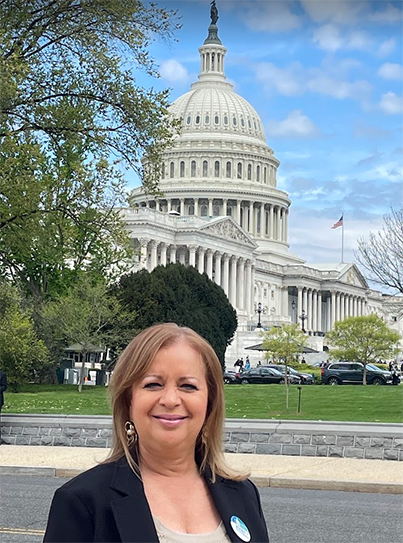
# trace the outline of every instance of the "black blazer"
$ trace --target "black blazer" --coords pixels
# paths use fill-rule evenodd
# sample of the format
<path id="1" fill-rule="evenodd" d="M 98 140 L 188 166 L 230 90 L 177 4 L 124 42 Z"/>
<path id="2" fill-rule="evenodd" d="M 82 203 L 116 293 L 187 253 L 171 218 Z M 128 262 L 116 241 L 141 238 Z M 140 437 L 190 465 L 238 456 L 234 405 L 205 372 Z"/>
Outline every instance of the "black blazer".
<path id="1" fill-rule="evenodd" d="M 49 543 L 83 542 L 116 543 L 120 542 L 129 543 L 135 542 L 142 543 L 159 541 L 142 483 L 130 468 L 125 458 L 116 462 L 101 464 L 79 475 L 65 484 L 55 492 L 50 511 L 44 542 Z M 230 540 L 238 543 L 242 541 L 231 527 L 230 520 L 233 515 L 239 517 L 248 527 L 251 537 L 250 542 L 264 543 L 269 541 L 266 525 L 261 507 L 259 494 L 254 484 L 248 480 L 240 482 L 231 481 L 220 477 L 213 484 L 206 475 L 205 479 Z"/>
<path id="2" fill-rule="evenodd" d="M 1 369 L 0 372 L 0 410 L 4 403 L 4 397 L 3 393 L 7 388 L 7 380 L 6 375 Z"/>

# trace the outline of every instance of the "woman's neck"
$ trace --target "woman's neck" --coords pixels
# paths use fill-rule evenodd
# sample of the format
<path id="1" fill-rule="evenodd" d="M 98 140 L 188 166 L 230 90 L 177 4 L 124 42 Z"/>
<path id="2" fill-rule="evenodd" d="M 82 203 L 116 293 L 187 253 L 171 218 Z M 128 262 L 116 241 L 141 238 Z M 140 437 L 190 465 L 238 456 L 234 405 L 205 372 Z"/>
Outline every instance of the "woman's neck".
<path id="1" fill-rule="evenodd" d="M 141 447 L 140 452 L 139 465 L 142 475 L 158 475 L 166 477 L 171 477 L 195 475 L 199 473 L 197 465 L 194 456 L 194 451 L 170 452 L 165 450 L 159 454 L 154 451 L 149 451 Z"/>

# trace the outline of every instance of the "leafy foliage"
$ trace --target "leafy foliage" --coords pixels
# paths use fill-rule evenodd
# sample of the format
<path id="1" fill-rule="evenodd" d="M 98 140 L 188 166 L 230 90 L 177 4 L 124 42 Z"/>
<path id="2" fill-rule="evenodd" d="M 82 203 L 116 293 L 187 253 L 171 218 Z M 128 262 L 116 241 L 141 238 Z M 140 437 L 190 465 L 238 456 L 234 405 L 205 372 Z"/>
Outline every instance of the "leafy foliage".
<path id="1" fill-rule="evenodd" d="M 149 191 L 156 190 L 161 152 L 172 139 L 172 124 L 168 116 L 168 91 L 157 92 L 138 87 L 134 73 L 139 68 L 157 76 L 154 64 L 147 51 L 151 39 L 156 35 L 169 39 L 177 26 L 173 14 L 153 4 L 147 5 L 131 0 L 30 0 L 4 0 L 0 5 L 0 272 L 20 280 L 31 293 L 39 297 L 69 286 L 77 270 L 86 269 L 103 274 L 112 269 L 121 274 L 118 265 L 130 257 L 129 242 L 115 207 L 126 203 L 125 185 L 121 174 L 122 166 L 135 168 Z M 139 162 L 147 151 L 149 155 L 147 176 Z"/>
<path id="2" fill-rule="evenodd" d="M 115 297 L 109 295 L 104 283 L 97 282 L 87 275 L 81 275 L 78 280 L 65 295 L 60 295 L 49 301 L 44 305 L 41 316 L 41 326 L 42 332 L 55 358 L 59 358 L 64 348 L 73 343 L 79 343 L 82 347 L 82 370 L 84 369 L 87 356 L 93 345 L 104 349 L 113 348 L 119 343 L 130 340 L 133 334 L 132 329 L 129 337 L 125 336 L 133 320 L 134 313 L 128 314 L 122 310 L 121 305 Z M 84 375 L 84 371 L 81 371 L 81 378 L 79 386 L 81 392 Z"/>
<path id="3" fill-rule="evenodd" d="M 30 310 L 23 307 L 23 300 L 16 288 L 7 283 L 1 282 L 0 288 L 0 366 L 7 375 L 11 390 L 17 390 L 21 384 L 33 379 L 42 381 L 51 375 L 51 363 L 49 353 L 43 341 L 37 337 Z"/>
<path id="4" fill-rule="evenodd" d="M 348 361 L 358 361 L 364 364 L 363 384 L 366 384 L 366 363 L 374 363 L 380 359 L 387 359 L 394 356 L 399 350 L 397 345 L 400 339 L 400 335 L 388 327 L 380 316 L 374 314 L 366 316 L 350 317 L 342 321 L 336 322 L 333 330 L 326 334 L 329 346 L 329 356 L 334 359 L 338 359 Z"/>
<path id="5" fill-rule="evenodd" d="M 125 309 L 136 313 L 136 325 L 139 331 L 156 323 L 167 322 L 173 322 L 177 324 L 190 327 L 211 343 L 224 368 L 225 352 L 233 337 L 237 326 L 236 313 L 222 289 L 208 278 L 207 274 L 200 275 L 194 267 L 187 267 L 181 264 L 171 264 L 167 266 L 158 266 L 150 273 L 144 270 L 124 276 L 120 280 L 115 292 Z"/>

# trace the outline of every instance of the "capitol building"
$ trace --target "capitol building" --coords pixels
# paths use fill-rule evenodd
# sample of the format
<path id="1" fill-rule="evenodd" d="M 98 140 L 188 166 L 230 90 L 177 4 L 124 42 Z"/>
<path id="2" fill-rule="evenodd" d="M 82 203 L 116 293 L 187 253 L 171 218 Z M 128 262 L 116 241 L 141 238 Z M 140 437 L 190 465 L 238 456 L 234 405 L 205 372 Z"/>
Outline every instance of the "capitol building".
<path id="1" fill-rule="evenodd" d="M 235 359 L 250 353 L 252 362 L 259 354 L 244 349 L 261 341 L 258 324 L 265 329 L 285 323 L 298 323 L 309 335 L 309 345 L 323 358 L 324 334 L 332 328 L 335 322 L 349 316 L 366 315 L 374 311 L 384 316 L 384 295 L 371 289 L 356 265 L 344 263 L 309 264 L 289 250 L 288 235 L 288 220 L 291 202 L 288 194 L 277 188 L 277 171 L 280 165 L 274 151 L 267 143 L 262 123 L 256 110 L 243 98 L 235 92 L 225 75 L 225 58 L 227 51 L 219 38 L 217 25 L 212 23 L 208 29 L 208 35 L 200 49 L 200 74 L 189 90 L 171 105 L 171 115 L 181 120 L 182 128 L 172 147 L 165 151 L 159 188 L 164 195 L 157 200 L 145 194 L 140 186 L 131 193 L 132 207 L 123 210 L 123 217 L 136 251 L 133 272 L 145 268 L 151 271 L 157 266 L 176 262 L 195 267 L 223 288 L 238 315 L 238 327 L 234 340 L 227 350 L 226 363 L 231 366 Z"/>

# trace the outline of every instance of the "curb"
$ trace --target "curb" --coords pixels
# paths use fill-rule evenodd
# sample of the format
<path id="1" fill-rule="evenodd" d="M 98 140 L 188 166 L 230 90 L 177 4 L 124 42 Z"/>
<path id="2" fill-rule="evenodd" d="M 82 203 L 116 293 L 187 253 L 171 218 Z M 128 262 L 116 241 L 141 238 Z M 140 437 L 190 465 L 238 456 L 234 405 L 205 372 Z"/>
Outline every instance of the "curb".
<path id="1" fill-rule="evenodd" d="M 403 483 L 383 483 L 364 481 L 339 481 L 319 479 L 309 479 L 288 477 L 253 475 L 253 472 L 249 478 L 259 487 L 262 488 L 266 487 L 311 490 L 317 490 L 357 492 L 403 495 Z M 0 466 L 0 475 L 22 475 L 46 477 L 73 478 L 84 471 L 83 469 L 63 468 L 15 466 Z"/>

